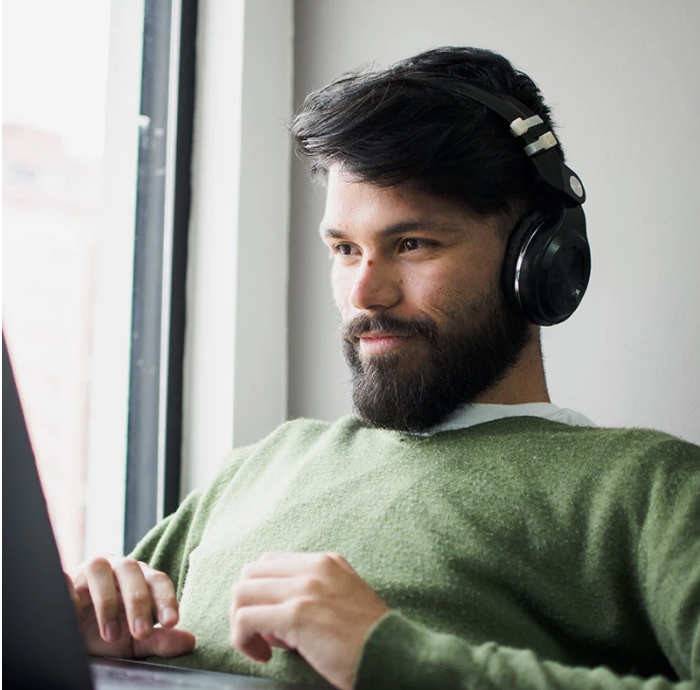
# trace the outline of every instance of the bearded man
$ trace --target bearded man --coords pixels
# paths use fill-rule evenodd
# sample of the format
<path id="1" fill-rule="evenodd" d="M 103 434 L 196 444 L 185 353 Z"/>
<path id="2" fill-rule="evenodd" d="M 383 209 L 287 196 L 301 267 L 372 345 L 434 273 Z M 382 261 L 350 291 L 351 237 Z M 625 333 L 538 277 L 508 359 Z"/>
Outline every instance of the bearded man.
<path id="1" fill-rule="evenodd" d="M 341 342 L 352 372 L 355 413 L 332 424 L 303 420 L 290 421 L 258 444 L 232 451 L 212 485 L 188 497 L 176 513 L 154 528 L 129 558 L 95 558 L 72 575 L 87 647 L 95 654 L 141 658 L 153 654 L 172 657 L 173 664 L 348 688 L 681 688 L 700 681 L 700 448 L 657 431 L 601 429 L 580 414 L 553 406 L 548 395 L 538 329 L 562 321 L 574 311 L 585 291 L 591 266 L 581 205 L 585 197 L 580 179 L 565 165 L 548 110 L 534 82 L 495 52 L 446 47 L 422 54 L 382 71 L 347 75 L 309 96 L 291 126 L 297 149 L 328 190 L 321 235 L 331 254 L 333 294 L 343 319 Z"/>

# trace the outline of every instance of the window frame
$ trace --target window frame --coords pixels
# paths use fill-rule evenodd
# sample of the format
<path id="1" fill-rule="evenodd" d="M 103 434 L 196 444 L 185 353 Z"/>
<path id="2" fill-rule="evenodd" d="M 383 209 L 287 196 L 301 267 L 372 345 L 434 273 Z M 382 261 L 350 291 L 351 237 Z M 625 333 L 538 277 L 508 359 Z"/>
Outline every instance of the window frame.
<path id="1" fill-rule="evenodd" d="M 293 0 L 231 0 L 216 2 L 142 0 L 112 5 L 103 244 L 100 248 L 92 379 L 86 554 L 128 553 L 147 530 L 172 511 L 188 493 L 210 481 L 228 450 L 260 438 L 287 419 L 287 298 L 291 147 L 286 127 L 293 105 Z M 167 72 L 170 113 L 159 160 L 145 156 L 151 124 L 162 128 L 164 118 L 144 107 L 157 92 L 140 66 L 148 62 L 148 38 L 142 30 L 148 10 L 160 10 L 160 30 L 169 21 L 180 41 L 168 42 L 167 71 L 161 42 L 160 79 Z M 154 185 L 165 212 L 148 214 L 147 185 Z M 131 332 L 155 322 L 160 333 L 134 339 Z M 143 260 L 144 245 L 157 259 Z M 154 232 L 149 245 L 143 234 Z M 125 227 L 136 229 L 126 238 Z M 157 177 L 165 167 L 165 180 Z"/>
<path id="2" fill-rule="evenodd" d="M 130 3 L 112 3 L 111 16 L 103 204 L 103 232 L 100 238 L 91 375 L 90 418 L 85 554 L 129 552 L 140 538 L 158 521 L 177 508 L 179 500 L 182 412 L 182 380 L 185 322 L 185 299 L 194 91 L 197 0 L 142 0 Z"/>
<path id="3" fill-rule="evenodd" d="M 182 413 L 182 377 L 185 319 L 185 287 L 191 190 L 190 176 L 194 106 L 197 15 L 197 0 L 146 0 L 144 16 L 143 57 L 136 209 L 131 352 L 124 537 L 124 551 L 131 551 L 152 526 L 176 509 L 179 501 Z"/>
<path id="4" fill-rule="evenodd" d="M 124 553 L 126 464 L 134 254 L 134 237 L 138 158 L 140 94 L 141 90 L 144 0 L 135 0 L 129 3 L 112 3 L 110 13 L 109 58 L 107 83 L 102 206 L 102 230 L 98 235 L 96 282 L 90 374 L 87 490 L 85 520 L 85 558 L 106 553 Z"/>

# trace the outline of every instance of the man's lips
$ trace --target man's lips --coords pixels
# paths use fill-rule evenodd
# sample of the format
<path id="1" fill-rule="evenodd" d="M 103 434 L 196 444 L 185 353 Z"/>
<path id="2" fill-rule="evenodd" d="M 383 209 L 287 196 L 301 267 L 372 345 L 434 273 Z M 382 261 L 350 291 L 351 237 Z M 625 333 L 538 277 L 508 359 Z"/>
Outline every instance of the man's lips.
<path id="1" fill-rule="evenodd" d="M 364 333 L 359 336 L 360 350 L 363 354 L 384 354 L 398 349 L 404 345 L 409 336 L 396 335 L 384 333 L 370 332 L 372 333 Z"/>

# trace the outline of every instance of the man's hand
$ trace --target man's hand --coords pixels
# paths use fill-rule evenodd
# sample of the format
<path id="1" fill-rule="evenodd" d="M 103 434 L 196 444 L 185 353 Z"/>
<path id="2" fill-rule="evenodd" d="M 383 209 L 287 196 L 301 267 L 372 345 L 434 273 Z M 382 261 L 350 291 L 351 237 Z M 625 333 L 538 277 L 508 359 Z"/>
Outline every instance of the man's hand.
<path id="1" fill-rule="evenodd" d="M 134 659 L 144 658 L 151 655 L 176 656 L 192 651 L 195 644 L 195 636 L 184 630 L 174 628 L 179 619 L 178 605 L 173 584 L 165 574 L 131 558 L 110 556 L 95 558 L 81 565 L 71 576 L 67 576 L 69 590 L 78 616 L 81 632 L 88 652 L 95 655 Z M 161 625 L 154 627 L 154 620 Z"/>
<path id="2" fill-rule="evenodd" d="M 339 689 L 350 690 L 356 673 L 364 640 L 371 627 L 390 610 L 341 555 L 330 553 L 269 553 L 243 568 L 240 580 L 233 587 L 230 615 L 231 645 L 255 661 L 267 662 L 272 656 L 271 645 L 296 650 L 317 672 Z"/>

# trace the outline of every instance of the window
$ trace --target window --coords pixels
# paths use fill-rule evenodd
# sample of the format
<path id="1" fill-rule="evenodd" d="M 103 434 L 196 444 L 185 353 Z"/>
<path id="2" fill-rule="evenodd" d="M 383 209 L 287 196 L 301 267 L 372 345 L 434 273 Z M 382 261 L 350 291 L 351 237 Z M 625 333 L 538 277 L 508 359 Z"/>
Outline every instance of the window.
<path id="1" fill-rule="evenodd" d="M 60 3 L 17 0 L 4 3 L 3 70 L 3 324 L 27 415 L 27 420 L 62 557 L 68 568 L 81 560 L 84 553 L 84 526 L 88 460 L 89 373 L 95 290 L 96 247 L 99 240 L 109 33 L 109 1 L 89 0 Z"/>
<path id="2" fill-rule="evenodd" d="M 4 3 L 3 220 L 3 324 L 63 564 L 69 570 L 89 553 L 128 550 L 147 529 L 178 503 L 182 353 L 184 337 L 184 278 L 186 262 L 196 9 L 194 0 L 111 3 L 107 0 L 15 0 Z"/>
<path id="3" fill-rule="evenodd" d="M 228 449 L 261 438 L 286 418 L 287 260 L 291 147 L 285 126 L 292 109 L 293 6 L 291 0 L 275 0 L 274 5 L 253 0 L 198 5 L 196 0 L 137 0 L 128 3 L 103 0 L 9 0 L 5 3 L 4 218 L 3 323 L 64 563 L 67 569 L 90 554 L 127 551 L 152 524 L 175 508 L 181 496 L 210 480 Z M 197 123 L 193 125 L 196 51 Z M 193 201 L 190 219 L 190 178 Z"/>

